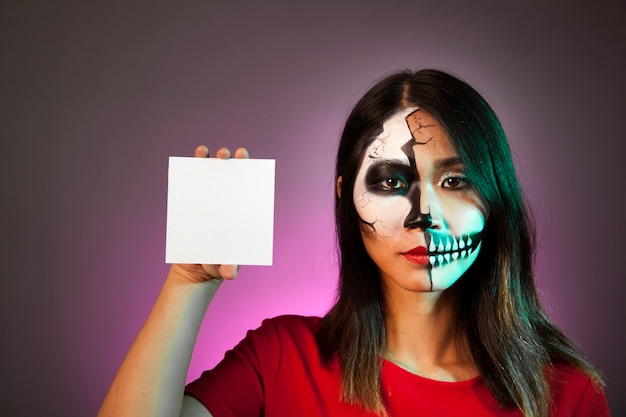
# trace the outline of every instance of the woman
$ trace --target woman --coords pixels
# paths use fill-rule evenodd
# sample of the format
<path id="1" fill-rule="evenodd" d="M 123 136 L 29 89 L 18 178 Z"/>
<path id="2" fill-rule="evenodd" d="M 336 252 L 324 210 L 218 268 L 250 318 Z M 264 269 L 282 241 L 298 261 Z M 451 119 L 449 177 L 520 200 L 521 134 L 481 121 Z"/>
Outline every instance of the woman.
<path id="1" fill-rule="evenodd" d="M 100 416 L 116 415 L 253 416 L 405 416 L 523 416 L 527 417 L 608 416 L 609 412 L 599 373 L 579 355 L 571 342 L 547 319 L 536 294 L 532 275 L 533 235 L 504 133 L 494 112 L 480 95 L 463 81 L 439 71 L 398 72 L 378 82 L 355 106 L 345 125 L 336 160 L 336 222 L 340 255 L 340 281 L 337 301 L 325 318 L 286 316 L 267 320 L 224 357 L 222 363 L 182 390 L 196 334 L 207 305 L 221 281 L 235 277 L 236 266 L 173 265 L 154 309 L 123 364 L 102 407 Z M 207 156 L 207 148 L 199 147 L 195 156 Z M 247 157 L 246 149 L 237 149 L 235 157 Z M 217 157 L 229 157 L 231 152 L 222 148 Z"/>

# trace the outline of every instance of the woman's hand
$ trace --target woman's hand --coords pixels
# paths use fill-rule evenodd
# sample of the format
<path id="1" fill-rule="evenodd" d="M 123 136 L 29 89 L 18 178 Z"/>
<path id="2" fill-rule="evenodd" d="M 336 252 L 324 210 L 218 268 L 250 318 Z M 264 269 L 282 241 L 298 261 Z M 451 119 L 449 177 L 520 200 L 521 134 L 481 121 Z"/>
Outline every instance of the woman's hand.
<path id="1" fill-rule="evenodd" d="M 226 264 L 222 265 L 196 264 L 173 264 L 170 272 L 177 275 L 181 278 L 194 282 L 204 282 L 214 280 L 220 281 L 225 279 L 230 280 L 236 277 L 238 270 L 238 265 L 230 265 Z M 209 157 L 209 149 L 204 145 L 200 145 L 195 150 L 195 157 L 202 158 Z M 227 148 L 223 147 L 218 150 L 214 157 L 223 159 L 227 159 L 231 158 L 231 151 Z M 237 148 L 234 154 L 234 158 L 250 158 L 247 149 L 243 148 Z"/>

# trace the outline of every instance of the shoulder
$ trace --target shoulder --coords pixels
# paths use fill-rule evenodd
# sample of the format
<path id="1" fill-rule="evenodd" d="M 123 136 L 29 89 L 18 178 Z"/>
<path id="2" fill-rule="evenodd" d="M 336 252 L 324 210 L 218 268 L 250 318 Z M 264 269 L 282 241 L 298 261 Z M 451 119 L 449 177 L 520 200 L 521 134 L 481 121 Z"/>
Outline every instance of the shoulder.
<path id="1" fill-rule="evenodd" d="M 245 340 L 251 341 L 255 344 L 266 345 L 279 345 L 281 346 L 295 344 L 300 345 L 309 343 L 314 340 L 321 318 L 314 316 L 283 315 L 270 318 L 264 319 L 259 327 L 248 332 Z"/>
<path id="2" fill-rule="evenodd" d="M 255 363 L 267 384 L 274 385 L 281 376 L 298 374 L 305 375 L 316 375 L 321 369 L 321 361 L 316 336 L 318 327 L 321 319 L 317 317 L 311 317 L 291 315 L 284 315 L 263 320 L 259 328 L 249 331 L 241 345 L 254 358 L 251 362 Z M 238 346 L 237 350 L 241 350 Z"/>
<path id="3" fill-rule="evenodd" d="M 263 320 L 260 329 L 267 328 L 271 328 L 280 333 L 288 333 L 292 332 L 301 333 L 316 333 L 321 318 L 316 316 L 283 315 Z"/>
<path id="4" fill-rule="evenodd" d="M 264 319 L 258 328 L 248 332 L 247 338 L 255 339 L 257 342 L 272 343 L 277 343 L 282 346 L 296 344 L 296 345 L 309 344 L 314 341 L 321 318 L 313 316 L 284 315 L 271 318 Z"/>
<path id="5" fill-rule="evenodd" d="M 554 364 L 548 370 L 548 378 L 550 382 L 554 407 L 557 412 L 557 416 L 571 414 L 561 414 L 562 411 L 572 412 L 572 415 L 585 415 L 602 417 L 610 415 L 608 408 L 608 404 L 604 390 L 600 383 L 581 370 L 570 365 L 562 364 Z"/>
<path id="6" fill-rule="evenodd" d="M 334 382 L 333 374 L 328 375 L 319 365 L 319 356 L 315 340 L 316 330 L 321 318 L 290 315 L 264 319 L 257 328 L 248 331 L 244 339 L 226 353 L 222 361 L 213 369 L 202 373 L 201 377 L 187 386 L 186 393 L 197 398 L 215 415 L 261 415 L 264 410 L 274 410 L 273 414 L 268 411 L 266 415 L 296 415 L 292 413 L 279 413 L 275 411 L 284 409 L 285 391 L 295 395 L 289 395 L 291 403 L 297 403 L 301 397 L 295 394 L 301 393 L 301 387 L 312 381 L 316 382 L 321 380 Z M 339 386 L 338 377 L 334 386 Z M 325 382 L 324 387 L 331 385 Z"/>
<path id="7" fill-rule="evenodd" d="M 552 386 L 562 390 L 566 388 L 573 391 L 582 393 L 591 386 L 601 388 L 590 376 L 581 370 L 573 366 L 566 364 L 553 364 L 548 370 L 548 378 Z"/>

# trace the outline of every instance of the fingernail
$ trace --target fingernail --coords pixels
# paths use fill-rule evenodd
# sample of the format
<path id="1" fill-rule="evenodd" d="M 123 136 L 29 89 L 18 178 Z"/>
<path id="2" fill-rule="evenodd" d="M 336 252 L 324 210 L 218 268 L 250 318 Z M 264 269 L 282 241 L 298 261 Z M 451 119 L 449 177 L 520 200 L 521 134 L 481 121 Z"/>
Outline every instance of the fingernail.
<path id="1" fill-rule="evenodd" d="M 203 157 L 208 156 L 209 152 L 208 147 L 204 145 L 201 145 L 197 147 L 195 151 L 195 155 L 199 157 Z"/>

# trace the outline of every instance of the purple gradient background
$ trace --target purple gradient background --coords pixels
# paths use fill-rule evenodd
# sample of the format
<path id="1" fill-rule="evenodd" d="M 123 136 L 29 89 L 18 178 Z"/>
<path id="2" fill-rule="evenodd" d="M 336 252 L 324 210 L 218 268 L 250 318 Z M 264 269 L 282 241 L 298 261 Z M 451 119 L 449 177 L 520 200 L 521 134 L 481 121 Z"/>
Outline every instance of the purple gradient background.
<path id="1" fill-rule="evenodd" d="M 626 89 L 626 7 L 619 0 L 502 2 L 488 1 L 332 1 L 301 5 L 289 0 L 271 1 L 252 7 L 243 2 L 109 1 L 98 4 L 12 0 L 0 5 L 0 135 L 2 139 L 2 288 L 0 292 L 0 331 L 2 342 L 0 365 L 0 415 L 94 416 L 124 354 L 147 315 L 168 269 L 164 259 L 167 157 L 192 154 L 195 145 L 248 147 L 253 157 L 277 159 L 274 267 L 243 267 L 237 280 L 222 287 L 205 320 L 191 365 L 190 379 L 216 363 L 225 351 L 265 317 L 288 313 L 323 314 L 331 301 L 336 280 L 332 217 L 333 161 L 337 139 L 348 110 L 374 80 L 394 69 L 432 67 L 454 72 L 475 86 L 493 104 L 509 136 L 519 173 L 538 219 L 540 247 L 537 263 L 538 285 L 549 313 L 607 376 L 609 401 L 615 416 L 625 415 L 624 269 L 625 231 L 622 170 Z"/>

